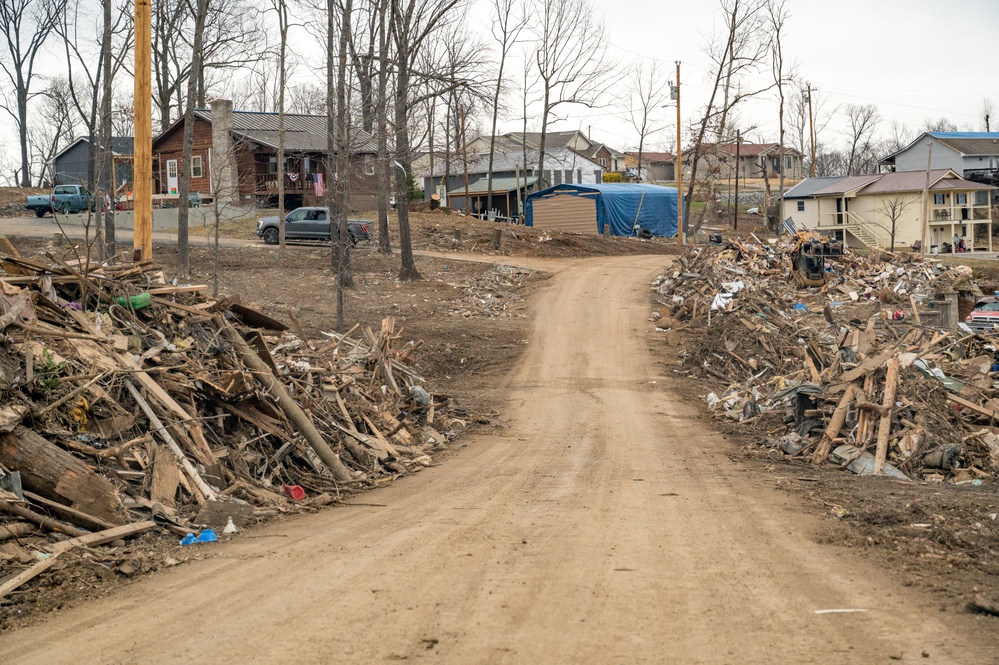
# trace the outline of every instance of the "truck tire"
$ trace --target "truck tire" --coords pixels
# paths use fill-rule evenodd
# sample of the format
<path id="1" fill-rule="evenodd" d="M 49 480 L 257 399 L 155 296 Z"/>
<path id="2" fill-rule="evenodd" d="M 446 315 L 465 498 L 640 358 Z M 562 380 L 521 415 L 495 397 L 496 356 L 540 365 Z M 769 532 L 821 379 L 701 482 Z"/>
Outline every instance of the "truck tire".
<path id="1" fill-rule="evenodd" d="M 279 243 L 279 229 L 272 227 L 268 227 L 270 228 L 265 229 L 262 235 L 263 240 L 266 244 L 275 245 Z"/>
<path id="2" fill-rule="evenodd" d="M 43 209 L 38 208 L 34 210 L 36 217 L 40 218 L 44 217 L 46 211 Z"/>
<path id="3" fill-rule="evenodd" d="M 60 214 L 69 216 L 70 212 L 70 202 L 66 201 L 61 204 L 60 209 Z"/>

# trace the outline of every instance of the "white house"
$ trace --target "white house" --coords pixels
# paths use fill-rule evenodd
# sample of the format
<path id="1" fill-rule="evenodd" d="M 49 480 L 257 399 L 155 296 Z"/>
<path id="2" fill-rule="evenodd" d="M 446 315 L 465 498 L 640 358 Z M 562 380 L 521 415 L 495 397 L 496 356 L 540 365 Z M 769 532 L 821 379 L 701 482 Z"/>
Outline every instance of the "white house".
<path id="1" fill-rule="evenodd" d="M 938 169 L 929 171 L 907 171 L 861 176 L 807 179 L 787 192 L 783 202 L 783 217 L 800 230 L 816 230 L 856 247 L 891 247 L 912 246 L 924 240 L 932 249 L 962 237 L 969 251 L 992 251 L 990 195 L 997 187 L 964 179 L 951 169 Z"/>

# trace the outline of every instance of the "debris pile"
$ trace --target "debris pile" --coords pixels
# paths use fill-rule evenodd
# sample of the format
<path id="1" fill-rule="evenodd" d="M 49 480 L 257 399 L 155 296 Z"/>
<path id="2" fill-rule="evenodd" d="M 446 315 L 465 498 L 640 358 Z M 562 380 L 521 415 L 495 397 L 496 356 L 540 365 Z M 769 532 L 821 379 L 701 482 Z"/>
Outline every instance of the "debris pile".
<path id="1" fill-rule="evenodd" d="M 982 483 L 999 475 L 999 337 L 941 325 L 956 319 L 957 292 L 978 294 L 969 267 L 944 265 L 936 258 L 913 257 L 906 260 L 884 251 L 865 257 L 848 252 L 825 260 L 826 279 L 820 288 L 798 288 L 790 274 L 792 245 L 773 242 L 690 248 L 654 285 L 660 307 L 652 316 L 670 344 L 683 346 L 682 367 L 690 376 L 703 376 L 714 389 L 705 398 L 715 412 L 764 432 L 763 444 L 786 455 L 810 459 L 816 463 L 832 461 L 859 474 L 887 475 L 905 479 Z"/>
<path id="2" fill-rule="evenodd" d="M 0 584 L 0 598 L 44 570 L 58 554 L 74 547 L 90 547 L 160 527 L 203 543 L 212 539 L 206 528 L 237 529 L 259 517 L 284 511 L 296 504 L 319 505 L 339 499 L 347 492 L 379 484 L 432 464 L 430 454 L 466 428 L 461 413 L 445 395 L 430 394 L 413 366 L 413 354 L 421 343 L 400 344 L 402 333 L 389 316 L 377 331 L 357 326 L 346 334 L 326 333 L 325 341 L 308 341 L 292 314 L 296 335 L 283 323 L 235 301 L 207 297 L 205 285 L 177 286 L 164 283 L 162 272 L 150 262 L 88 266 L 84 259 L 66 260 L 47 254 L 44 260 L 21 257 L 8 242 L 0 276 L 0 574 L 21 571 Z M 18 538 L 42 559 L 26 569 L 24 557 L 4 551 L 3 542 Z"/>

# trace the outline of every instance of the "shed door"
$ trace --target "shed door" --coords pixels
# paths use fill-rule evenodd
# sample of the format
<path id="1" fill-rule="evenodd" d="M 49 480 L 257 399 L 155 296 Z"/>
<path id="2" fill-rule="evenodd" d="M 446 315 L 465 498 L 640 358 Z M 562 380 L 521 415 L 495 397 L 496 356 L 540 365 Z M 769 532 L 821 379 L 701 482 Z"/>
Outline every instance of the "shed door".
<path id="1" fill-rule="evenodd" d="M 569 194 L 556 194 L 533 201 L 533 224 L 535 228 L 557 231 L 563 231 L 594 234 L 598 234 L 596 219 L 596 202 L 594 197 L 584 196 L 576 196 Z"/>

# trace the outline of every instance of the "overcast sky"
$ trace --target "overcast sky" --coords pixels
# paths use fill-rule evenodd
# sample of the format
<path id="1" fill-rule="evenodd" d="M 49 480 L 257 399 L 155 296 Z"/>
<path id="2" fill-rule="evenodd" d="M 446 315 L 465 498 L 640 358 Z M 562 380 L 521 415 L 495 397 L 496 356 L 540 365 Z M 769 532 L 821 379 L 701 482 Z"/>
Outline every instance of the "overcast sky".
<path id="1" fill-rule="evenodd" d="M 986 96 L 999 108 L 999 71 L 995 68 L 999 52 L 999 0 L 787 0 L 791 17 L 786 27 L 785 58 L 796 63 L 797 79 L 810 81 L 830 109 L 848 104 L 877 104 L 887 128 L 893 118 L 918 130 L 927 119 L 945 117 L 962 129 L 983 131 L 980 109 Z M 613 60 L 623 65 L 636 59 L 659 59 L 671 70 L 676 59 L 682 61 L 682 113 L 686 125 L 705 101 L 709 63 L 703 48 L 720 16 L 718 0 L 624 0 L 620 2 L 595 2 L 607 22 Z M 610 107 L 592 110 L 579 109 L 558 129 L 592 128 L 593 137 L 621 150 L 637 146 L 637 136 L 625 119 L 624 109 Z M 742 113 L 743 124 L 757 126 L 757 133 L 777 140 L 777 106 L 772 94 L 749 105 Z M 836 144 L 841 138 L 838 127 L 832 124 L 823 141 Z M 518 121 L 504 123 L 507 130 L 519 130 Z M 757 77 L 761 81 L 771 77 L 768 69 Z M 668 117 L 675 118 L 675 110 L 665 110 Z M 999 125 L 998 117 L 992 121 L 993 132 Z"/>
<path id="2" fill-rule="evenodd" d="M 999 55 L 999 0 L 786 0 L 791 15 L 785 30 L 785 58 L 795 64 L 796 79 L 813 83 L 826 111 L 839 107 L 838 119 L 847 103 L 878 105 L 884 132 L 895 119 L 916 132 L 927 120 L 945 118 L 963 130 L 982 131 L 982 99 L 989 98 L 999 108 L 999 75 L 995 66 Z M 620 71 L 611 91 L 625 92 L 627 73 L 636 60 L 659 60 L 668 79 L 674 77 L 676 59 L 682 62 L 683 125 L 688 126 L 697 116 L 708 94 L 709 62 L 703 51 L 713 32 L 720 29 L 719 0 L 591 0 L 596 12 L 603 12 L 609 35 L 609 59 Z M 609 98 L 600 108 L 564 108 L 551 130 L 581 130 L 619 150 L 636 149 L 639 137 L 628 121 L 627 108 Z M 777 103 L 771 92 L 747 104 L 739 114 L 739 128 L 753 131 L 749 139 L 777 141 Z M 517 47 L 515 59 L 507 65 L 511 87 L 507 117 L 501 119 L 500 132 L 522 130 L 520 79 L 523 70 Z M 477 0 L 468 17 L 468 29 L 479 34 L 484 44 L 492 45 L 489 33 L 491 0 Z M 53 38 L 39 73 L 65 76 L 62 48 Z M 8 159 L 18 159 L 12 119 L 0 113 L 0 134 Z M 835 146 L 843 141 L 842 124 L 835 119 L 818 141 Z M 320 55 L 312 53 L 313 75 L 308 66 L 298 69 L 321 85 L 324 67 Z M 529 110 L 528 127 L 532 132 L 541 129 L 536 105 Z M 648 140 L 646 150 L 663 149 L 664 131 Z M 663 109 L 662 124 L 675 122 L 675 109 Z M 753 78 L 757 84 L 768 81 L 772 75 L 767 67 Z M 476 121 L 479 128 L 489 128 L 484 117 Z M 999 131 L 999 116 L 992 123 L 992 131 Z M 37 90 L 45 84 L 40 79 L 34 83 Z"/>

